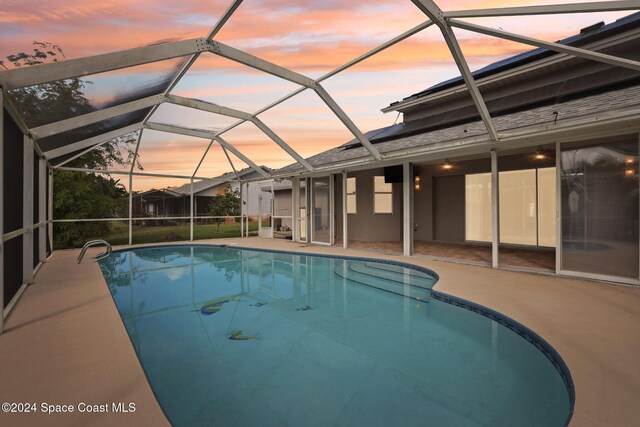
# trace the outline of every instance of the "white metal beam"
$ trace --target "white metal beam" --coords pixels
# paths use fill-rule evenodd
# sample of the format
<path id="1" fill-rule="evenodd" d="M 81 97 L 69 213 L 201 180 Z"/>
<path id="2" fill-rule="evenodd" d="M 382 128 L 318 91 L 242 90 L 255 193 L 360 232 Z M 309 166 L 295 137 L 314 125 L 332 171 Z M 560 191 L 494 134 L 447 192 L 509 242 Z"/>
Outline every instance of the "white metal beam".
<path id="1" fill-rule="evenodd" d="M 213 39 L 231 17 L 232 15 L 241 4 L 243 0 L 234 0 L 232 3 L 215 25 L 207 36 L 207 40 L 210 41 Z"/>
<path id="2" fill-rule="evenodd" d="M 190 128 L 179 126 L 153 122 L 149 122 L 144 125 L 144 128 L 158 131 L 177 134 L 199 138 L 211 140 L 216 136 L 216 132 L 206 130 Z"/>
<path id="3" fill-rule="evenodd" d="M 348 175 L 346 171 L 342 171 L 342 226 L 343 224 L 342 234 L 343 248 L 346 249 L 348 248 L 348 215 L 347 202 L 348 198 L 347 195 L 348 187 L 347 183 Z M 299 181 L 299 178 L 293 178 L 293 181 Z"/>
<path id="4" fill-rule="evenodd" d="M 499 201 L 499 177 L 497 153 L 495 149 L 491 149 L 491 187 L 492 219 L 492 268 L 499 268 L 499 252 L 500 230 Z"/>
<path id="5" fill-rule="evenodd" d="M 152 96 L 115 106 L 106 108 L 79 116 L 37 127 L 30 130 L 31 136 L 36 140 L 88 125 L 96 123 L 136 111 L 157 105 L 164 101 L 164 96 L 159 95 Z"/>
<path id="6" fill-rule="evenodd" d="M 194 241 L 194 188 L 193 186 L 194 182 L 193 178 L 191 178 L 190 183 L 190 241 Z"/>
<path id="7" fill-rule="evenodd" d="M 48 201 L 47 199 L 48 207 L 48 219 L 47 217 L 48 225 L 47 230 L 49 238 L 51 249 L 53 251 L 54 242 L 53 237 L 54 237 L 53 232 L 53 169 L 49 167 L 47 170 L 48 176 Z"/>
<path id="8" fill-rule="evenodd" d="M 101 174 L 114 175 L 127 175 L 153 177 L 170 178 L 187 179 L 189 180 L 193 177 L 183 175 L 140 172 L 134 172 L 132 173 L 128 171 L 116 170 L 88 169 L 86 168 L 60 167 L 55 169 L 61 170 L 77 172 Z M 230 180 L 214 179 L 207 177 L 202 177 L 194 176 L 193 179 L 201 180 L 209 182 L 222 183 L 227 182 Z"/>
<path id="9" fill-rule="evenodd" d="M 403 181 L 402 185 L 403 191 L 403 256 L 413 256 L 414 222 L 414 194 L 413 171 L 413 164 L 406 162 L 403 165 Z"/>
<path id="10" fill-rule="evenodd" d="M 467 86 L 481 118 L 492 140 L 499 141 L 499 136 L 485 103 L 472 75 L 469 67 L 452 29 L 445 19 L 444 12 L 431 0 L 412 0 L 413 3 L 421 10 L 439 27 L 456 64 Z"/>
<path id="11" fill-rule="evenodd" d="M 405 39 L 434 24 L 430 21 L 425 21 L 425 22 L 386 42 L 364 54 L 324 75 L 317 79 L 316 83 L 321 82 L 351 67 L 376 54 L 396 44 Z M 256 116 L 265 112 L 301 93 L 307 89 L 306 85 L 305 87 L 301 87 L 268 105 L 255 112 L 252 116 Z M 218 134 L 222 134 L 244 123 L 242 119 L 223 130 Z"/>
<path id="12" fill-rule="evenodd" d="M 46 259 L 46 241 L 47 231 L 46 222 L 47 220 L 46 215 L 47 203 L 46 190 L 47 167 L 45 159 L 40 158 L 38 162 L 39 171 L 38 175 L 39 179 L 38 183 L 33 185 L 38 185 L 38 194 L 39 198 L 38 203 L 38 223 L 44 223 L 45 227 L 39 227 L 38 237 L 39 241 L 39 262 L 44 262 Z"/>
<path id="13" fill-rule="evenodd" d="M 297 178 L 291 178 L 292 186 L 292 241 L 296 242 L 300 240 L 300 221 L 299 217 L 300 207 L 299 209 L 300 203 L 300 185 L 299 187 L 300 180 Z"/>
<path id="14" fill-rule="evenodd" d="M 271 175 L 266 172 L 259 166 L 241 153 L 231 144 L 226 141 L 221 137 L 218 134 L 214 139 L 221 145 L 223 149 L 226 149 L 230 151 L 240 159 L 248 165 L 258 173 L 265 178 L 269 179 Z"/>
<path id="15" fill-rule="evenodd" d="M 420 24 L 384 43 L 378 46 L 364 54 L 350 61 L 317 79 L 316 82 L 319 83 L 353 66 L 386 49 L 433 25 L 432 20 L 428 20 Z"/>
<path id="16" fill-rule="evenodd" d="M 239 183 L 240 181 L 240 177 L 228 153 L 227 149 L 223 146 L 221 146 L 222 149 L 235 176 L 238 181 Z"/>
<path id="17" fill-rule="evenodd" d="M 133 155 L 131 163 L 130 172 L 134 172 L 133 171 L 138 160 L 140 144 L 141 144 L 144 128 L 141 128 L 138 133 L 137 138 L 136 144 Z M 143 120 L 143 124 L 146 123 L 146 118 L 144 122 Z"/>
<path id="18" fill-rule="evenodd" d="M 210 149 L 213 144 L 215 140 L 216 139 L 211 139 L 200 159 L 192 175 L 195 176 L 198 172 L 201 166 L 208 154 Z"/>
<path id="19" fill-rule="evenodd" d="M 0 84 L 6 89 L 12 89 L 54 81 L 95 74 L 188 55 L 209 50 L 209 46 L 205 37 L 187 40 L 171 42 L 86 57 L 36 65 L 29 67 L 6 70 L 0 72 Z"/>
<path id="20" fill-rule="evenodd" d="M 94 150 L 107 143 L 111 140 L 106 140 L 101 143 L 91 146 L 87 149 L 83 150 L 61 162 L 56 164 L 55 167 L 58 168 L 67 164 L 80 157 L 81 157 L 89 152 Z M 134 155 L 132 164 L 135 164 L 135 160 L 137 155 L 137 150 Z M 141 137 L 142 129 L 138 133 L 138 142 Z"/>
<path id="21" fill-rule="evenodd" d="M 349 117 L 333 99 L 325 89 L 319 84 L 313 89 L 323 101 L 358 140 L 376 160 L 381 160 L 382 156 L 378 150 L 377 150 Z"/>
<path id="22" fill-rule="evenodd" d="M 129 203 L 128 210 L 129 214 L 128 223 L 128 243 L 130 247 L 133 242 L 133 228 L 132 230 L 133 224 L 133 175 L 129 173 Z"/>
<path id="23" fill-rule="evenodd" d="M 292 148 L 287 144 L 282 139 L 257 117 L 253 117 L 252 121 L 256 126 L 285 151 L 300 164 L 304 167 L 309 171 L 313 171 L 314 169 L 309 163 Z"/>
<path id="24" fill-rule="evenodd" d="M 68 154 L 87 148 L 105 143 L 115 138 L 140 130 L 143 126 L 140 124 L 134 124 L 86 139 L 54 149 L 44 152 L 44 156 L 48 159 L 53 159 Z"/>
<path id="25" fill-rule="evenodd" d="M 208 42 L 212 40 L 222 28 L 236 10 L 241 4 L 243 0 L 234 0 L 209 33 L 205 40 Z M 169 94 L 175 87 L 199 57 L 202 52 L 197 52 L 187 61 L 176 75 L 170 84 L 164 92 L 164 95 Z M 151 117 L 149 115 L 145 121 L 145 122 Z"/>
<path id="26" fill-rule="evenodd" d="M 271 178 L 265 171 L 227 142 L 218 136 L 216 132 L 182 127 L 158 123 L 150 123 L 145 124 L 145 128 L 163 132 L 171 133 L 207 139 L 211 140 L 215 140 L 259 173 L 266 178 Z M 195 174 L 207 153 L 205 152 L 198 165 L 194 174 Z"/>
<path id="27" fill-rule="evenodd" d="M 33 219 L 34 197 L 34 181 L 33 176 L 34 154 L 34 146 L 33 141 L 29 136 L 25 135 L 23 139 L 24 148 L 23 155 L 23 227 L 27 231 L 22 235 L 23 243 L 22 282 L 28 284 L 33 283 Z"/>
<path id="28" fill-rule="evenodd" d="M 288 69 L 259 58 L 232 47 L 216 41 L 211 41 L 209 44 L 211 52 L 217 55 L 248 66 L 303 86 L 311 88 L 315 87 L 315 80 Z"/>
<path id="29" fill-rule="evenodd" d="M 165 96 L 169 94 L 177 85 L 190 69 L 199 57 L 202 52 L 197 52 L 190 57 L 189 59 L 175 75 L 163 94 Z M 206 37 L 206 41 L 210 42 L 225 24 L 242 2 L 242 0 L 234 0 L 227 10 L 222 16 Z M 141 138 L 142 134 L 140 134 L 136 145 L 134 159 L 131 165 L 131 172 L 133 172 L 137 158 L 137 156 L 141 142 Z M 146 124 L 157 110 L 158 106 L 156 104 L 143 120 L 143 124 Z"/>
<path id="30" fill-rule="evenodd" d="M 555 168 L 556 166 L 555 177 L 556 181 L 555 186 L 556 196 L 555 200 L 556 204 L 555 208 L 556 228 L 555 232 L 556 237 L 555 264 L 555 273 L 559 275 L 562 268 L 562 224 L 563 220 L 562 207 L 562 160 L 561 143 L 558 141 L 555 142 L 555 161 L 556 159 Z"/>
<path id="31" fill-rule="evenodd" d="M 0 85 L 0 154 L 2 154 L 2 160 L 0 160 L 0 335 L 2 335 L 4 331 L 4 309 L 5 305 L 4 298 L 4 290 L 5 286 L 4 281 L 4 212 L 4 110 L 4 90 Z"/>
<path id="32" fill-rule="evenodd" d="M 244 190 L 244 183 L 239 180 L 238 179 L 239 187 L 239 197 L 240 229 L 240 238 L 244 237 L 244 195 L 245 197 Z"/>
<path id="33" fill-rule="evenodd" d="M 591 60 L 606 63 L 612 65 L 631 69 L 636 71 L 640 71 L 640 62 L 574 47 L 557 43 L 548 42 L 500 30 L 493 29 L 475 24 L 456 20 L 449 20 L 452 26 L 470 31 L 530 45 Z"/>
<path id="34" fill-rule="evenodd" d="M 516 75 L 520 75 L 524 73 L 535 73 L 539 70 L 549 66 L 554 66 L 574 57 L 570 55 L 562 54 L 552 56 L 538 60 L 533 63 L 523 65 L 515 69 L 511 69 L 477 79 L 476 83 L 480 89 L 485 86 L 489 86 L 500 81 L 506 80 Z M 401 101 L 396 104 L 390 105 L 380 110 L 385 113 L 404 110 L 422 105 L 454 95 L 460 93 L 460 85 L 456 85 L 450 88 L 418 98 Z M 597 40 L 581 48 L 592 51 L 604 51 L 615 44 L 627 41 L 636 37 L 640 31 L 636 31 L 631 34 L 620 34 L 604 40 Z"/>
<path id="35" fill-rule="evenodd" d="M 447 18 L 457 18 L 480 17 L 538 15 L 595 12 L 620 11 L 640 9 L 640 3 L 636 0 L 625 0 L 623 1 L 606 1 L 589 3 L 557 4 L 515 7 L 491 8 L 471 10 L 451 11 L 445 11 L 443 15 Z"/>
<path id="36" fill-rule="evenodd" d="M 249 121 L 252 119 L 252 114 L 227 107 L 222 106 L 212 103 L 196 99 L 188 98 L 175 95 L 167 95 L 167 102 L 186 107 L 217 114 Z"/>
<path id="37" fill-rule="evenodd" d="M 17 109 L 14 104 L 11 98 L 6 96 L 5 94 L 3 102 L 3 106 L 5 111 L 9 113 L 9 114 L 20 129 L 24 135 L 29 135 L 29 129 L 24 120 L 22 114 L 18 113 Z M 0 83 L 0 87 L 2 86 Z"/>

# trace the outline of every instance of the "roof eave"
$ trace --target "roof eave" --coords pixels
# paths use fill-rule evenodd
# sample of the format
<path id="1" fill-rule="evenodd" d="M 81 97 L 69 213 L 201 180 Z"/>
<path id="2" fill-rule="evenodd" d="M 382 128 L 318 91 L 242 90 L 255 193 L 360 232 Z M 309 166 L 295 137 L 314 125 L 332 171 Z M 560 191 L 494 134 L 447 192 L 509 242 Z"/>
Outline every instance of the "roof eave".
<path id="1" fill-rule="evenodd" d="M 591 115 L 567 119 L 560 123 L 544 123 L 501 132 L 503 137 L 499 143 L 491 140 L 488 134 L 453 140 L 447 142 L 396 151 L 386 152 L 384 162 L 374 161 L 367 156 L 343 162 L 338 162 L 317 167 L 312 175 L 302 170 L 293 172 L 275 173 L 273 178 L 286 178 L 312 176 L 368 169 L 373 166 L 378 167 L 397 165 L 407 161 L 418 162 L 442 160 L 448 157 L 485 154 L 492 149 L 500 151 L 544 144 L 554 142 L 572 141 L 584 137 L 591 139 L 603 136 L 613 136 L 640 132 L 640 106 L 628 109 L 621 109 L 596 113 Z"/>

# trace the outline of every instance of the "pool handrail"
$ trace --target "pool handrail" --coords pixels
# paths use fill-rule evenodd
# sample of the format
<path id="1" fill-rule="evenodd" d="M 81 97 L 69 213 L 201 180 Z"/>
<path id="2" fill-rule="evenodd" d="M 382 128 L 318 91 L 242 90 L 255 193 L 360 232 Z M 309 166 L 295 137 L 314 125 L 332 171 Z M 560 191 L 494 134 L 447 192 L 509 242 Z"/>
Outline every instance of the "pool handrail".
<path id="1" fill-rule="evenodd" d="M 92 240 L 85 243 L 77 259 L 77 263 L 80 264 L 88 248 L 94 246 L 98 245 L 102 245 L 106 246 L 106 250 L 102 253 L 95 256 L 94 259 L 98 261 L 107 257 L 111 254 L 112 250 L 112 246 L 107 241 L 100 239 Z"/>

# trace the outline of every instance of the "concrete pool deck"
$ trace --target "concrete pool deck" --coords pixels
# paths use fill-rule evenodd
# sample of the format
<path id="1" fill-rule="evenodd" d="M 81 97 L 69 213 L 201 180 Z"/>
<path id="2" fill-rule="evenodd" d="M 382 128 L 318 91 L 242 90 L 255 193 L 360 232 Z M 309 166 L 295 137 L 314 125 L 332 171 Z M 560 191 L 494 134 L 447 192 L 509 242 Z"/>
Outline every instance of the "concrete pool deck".
<path id="1" fill-rule="evenodd" d="M 6 331 L 0 338 L 0 401 L 6 402 L 36 403 L 39 412 L 28 414 L 0 414 L 0 425 L 169 425 L 149 385 L 97 264 L 88 258 L 80 265 L 74 263 L 79 250 L 55 251 L 40 269 L 33 285 L 29 286 L 5 323 Z M 640 425 L 640 406 L 636 403 L 640 393 L 640 289 L 580 280 L 515 272 L 416 258 L 387 255 L 360 250 L 311 245 L 255 237 L 257 238 L 201 240 L 194 243 L 230 244 L 238 246 L 397 260 L 430 268 L 440 275 L 436 290 L 473 301 L 498 311 L 526 325 L 547 340 L 561 355 L 569 367 L 576 388 L 576 404 L 571 426 L 625 426 Z M 135 403 L 137 409 L 132 413 L 79 413 L 77 406 L 80 402 L 90 404 Z M 41 403 L 74 405 L 77 409 L 72 413 L 45 415 L 40 410 Z"/>

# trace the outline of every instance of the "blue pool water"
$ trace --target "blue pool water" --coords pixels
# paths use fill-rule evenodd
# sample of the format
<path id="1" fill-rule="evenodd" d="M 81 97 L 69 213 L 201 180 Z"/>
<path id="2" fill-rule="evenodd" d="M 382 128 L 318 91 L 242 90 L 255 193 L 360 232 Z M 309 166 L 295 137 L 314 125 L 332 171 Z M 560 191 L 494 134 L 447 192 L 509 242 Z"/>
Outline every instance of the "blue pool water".
<path id="1" fill-rule="evenodd" d="M 571 377 L 554 350 L 528 329 L 496 313 L 431 290 L 438 277 L 432 272 L 389 263 L 211 246 L 176 246 L 147 248 L 116 252 L 100 263 L 115 302 L 157 399 L 171 422 L 177 426 L 195 425 L 390 426 L 561 426 L 566 424 L 572 411 Z"/>

